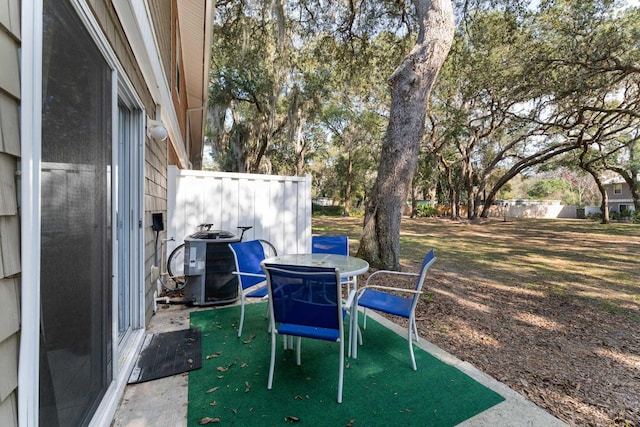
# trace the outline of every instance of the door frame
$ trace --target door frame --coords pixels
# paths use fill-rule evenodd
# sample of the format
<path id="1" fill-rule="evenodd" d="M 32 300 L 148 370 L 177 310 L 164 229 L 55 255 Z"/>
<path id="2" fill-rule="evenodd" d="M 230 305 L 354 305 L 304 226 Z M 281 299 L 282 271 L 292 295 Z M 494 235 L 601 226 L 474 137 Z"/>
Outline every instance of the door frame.
<path id="1" fill-rule="evenodd" d="M 116 148 L 113 154 L 116 170 L 113 174 L 113 192 L 117 197 L 117 203 L 114 203 L 114 214 L 122 215 L 120 207 L 122 203 L 119 199 L 122 192 L 120 186 L 124 184 L 128 187 L 124 192 L 124 197 L 128 198 L 128 205 L 131 210 L 129 220 L 133 225 L 131 233 L 126 235 L 124 240 L 129 246 L 129 259 L 123 258 L 121 254 L 125 248 L 122 248 L 122 243 L 118 238 L 117 226 L 114 235 L 114 261 L 116 259 L 114 283 L 114 302 L 119 301 L 118 286 L 122 278 L 118 277 L 120 270 L 119 262 L 128 262 L 127 279 L 132 286 L 129 293 L 133 310 L 130 321 L 132 330 L 144 328 L 144 235 L 143 231 L 144 203 L 144 161 L 145 115 L 141 107 L 141 103 L 132 91 L 122 79 L 118 81 L 115 108 L 116 119 L 114 134 L 119 136 L 119 103 L 123 104 L 132 111 L 131 119 L 131 126 L 128 133 L 131 138 L 129 146 L 124 148 L 128 151 L 123 155 L 130 156 L 129 169 L 129 183 L 119 182 L 120 173 L 120 144 L 116 135 Z M 119 337 L 118 324 L 118 314 L 117 309 L 114 313 L 114 330 L 116 339 L 114 343 L 121 349 L 126 349 L 129 336 Z"/>

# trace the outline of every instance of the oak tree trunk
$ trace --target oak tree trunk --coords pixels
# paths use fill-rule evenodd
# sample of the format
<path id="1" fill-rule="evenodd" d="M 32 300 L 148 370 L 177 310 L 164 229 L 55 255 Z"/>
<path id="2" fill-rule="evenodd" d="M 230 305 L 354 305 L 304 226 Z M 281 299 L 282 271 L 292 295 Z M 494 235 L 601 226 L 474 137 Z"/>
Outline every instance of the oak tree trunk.
<path id="1" fill-rule="evenodd" d="M 357 255 L 368 261 L 373 267 L 400 270 L 399 248 L 400 226 L 403 210 L 418 158 L 419 146 L 424 132 L 426 111 L 431 90 L 450 49 L 454 34 L 454 18 L 451 0 L 414 0 L 419 27 L 418 37 L 415 45 L 389 79 L 391 94 L 391 104 L 389 122 L 383 143 L 377 178 L 374 187 L 366 205 L 363 233 Z"/>

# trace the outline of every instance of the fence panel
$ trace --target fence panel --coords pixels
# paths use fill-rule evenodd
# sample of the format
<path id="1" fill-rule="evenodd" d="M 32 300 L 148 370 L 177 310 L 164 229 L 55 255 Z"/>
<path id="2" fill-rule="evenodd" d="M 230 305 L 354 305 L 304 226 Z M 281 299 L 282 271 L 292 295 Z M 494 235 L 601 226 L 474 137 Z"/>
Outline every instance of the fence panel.
<path id="1" fill-rule="evenodd" d="M 169 166 L 168 191 L 167 238 L 175 240 L 167 243 L 168 254 L 176 246 L 182 243 L 184 238 L 197 230 L 197 225 L 204 223 L 214 223 L 213 228 L 230 231 L 234 233 L 239 232 L 237 226 L 253 226 L 245 234 L 244 240 L 261 239 L 270 240 L 281 254 L 310 252 L 311 243 L 311 176 L 297 177 L 181 170 L 174 166 Z"/>

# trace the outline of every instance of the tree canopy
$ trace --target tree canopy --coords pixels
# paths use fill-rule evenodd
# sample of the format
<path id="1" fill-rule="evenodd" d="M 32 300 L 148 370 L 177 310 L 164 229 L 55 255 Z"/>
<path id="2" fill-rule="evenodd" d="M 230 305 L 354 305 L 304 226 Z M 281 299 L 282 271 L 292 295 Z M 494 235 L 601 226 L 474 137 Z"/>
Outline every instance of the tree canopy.
<path id="1" fill-rule="evenodd" d="M 421 117 L 415 124 L 408 119 L 421 114 L 416 104 L 408 110 L 400 110 L 394 100 L 418 93 L 411 89 L 394 95 L 394 84 L 425 33 L 424 16 L 441 2 L 427 0 L 408 2 L 392 0 L 298 0 L 286 1 L 230 0 L 217 3 L 209 104 L 209 137 L 215 167 L 221 170 L 313 176 L 314 195 L 340 200 L 345 215 L 364 205 L 367 218 L 383 204 L 393 208 L 393 216 L 404 210 L 407 196 L 427 198 L 434 204 L 450 204 L 453 217 L 460 215 L 459 207 L 466 204 L 468 217 L 486 216 L 493 201 L 509 190 L 514 179 L 524 174 L 561 168 L 555 179 L 567 181 L 568 188 L 577 189 L 576 182 L 586 174 L 602 192 L 604 222 L 607 215 L 602 183 L 609 174 L 623 177 L 631 186 L 636 210 L 640 210 L 639 186 L 640 84 L 640 10 L 615 0 L 542 0 L 533 7 L 529 1 L 463 0 L 454 2 L 455 36 L 446 60 L 428 92 L 431 96 Z M 371 231 L 377 238 L 361 241 L 373 263 L 398 268 L 394 232 L 386 219 Z M 399 177 L 391 187 L 399 191 L 380 190 L 379 176 L 397 173 Z M 389 161 L 402 146 L 411 145 L 409 157 L 396 165 Z M 417 146 L 410 142 L 414 128 L 420 136 Z"/>

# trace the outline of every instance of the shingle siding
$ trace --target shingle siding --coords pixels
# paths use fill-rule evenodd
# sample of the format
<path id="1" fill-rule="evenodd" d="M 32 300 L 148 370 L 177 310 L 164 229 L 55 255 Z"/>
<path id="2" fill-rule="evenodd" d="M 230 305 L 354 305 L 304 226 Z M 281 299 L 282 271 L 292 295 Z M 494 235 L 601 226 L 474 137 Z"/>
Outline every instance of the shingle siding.
<path id="1" fill-rule="evenodd" d="M 18 39 L 20 38 L 20 8 L 21 4 L 20 0 L 3 0 L 0 4 L 0 22 L 7 30 L 11 34 Z"/>
<path id="2" fill-rule="evenodd" d="M 6 92 L 16 98 L 19 98 L 20 90 L 19 78 L 15 78 L 19 75 L 19 54 L 16 48 L 17 46 L 14 39 L 10 35 L 5 32 L 0 32 L 0 58 L 2 58 L 2 67 L 0 67 L 0 87 Z"/>
<path id="3" fill-rule="evenodd" d="M 18 339 L 17 334 L 12 334 L 10 337 L 0 342 L 0 366 L 13 366 L 17 368 L 18 362 Z M 9 369 L 5 371 L 0 371 L 0 399 L 3 401 L 10 397 L 14 393 L 18 383 L 18 376 L 17 369 Z"/>
<path id="4" fill-rule="evenodd" d="M 16 278 L 7 278 L 3 279 L 0 279 L 0 312 L 6 316 L 2 316 L 8 321 L 0 323 L 0 342 L 5 340 L 15 334 L 19 327 L 19 309 L 20 305 L 19 294 L 19 280 Z"/>
<path id="5" fill-rule="evenodd" d="M 17 276 L 20 272 L 20 234 L 19 221 L 17 215 L 0 216 L 0 256 L 1 254 L 0 271 L 1 275 L 0 279 Z"/>
<path id="6" fill-rule="evenodd" d="M 171 18 L 173 1 L 161 0 L 149 0 L 148 4 L 151 15 L 155 25 L 155 33 L 161 54 L 161 58 L 165 74 L 168 80 L 167 84 L 171 87 L 170 83 L 172 74 L 171 64 L 172 36 L 171 32 L 173 23 Z"/>
<path id="7" fill-rule="evenodd" d="M 8 427 L 17 426 L 17 398 L 20 309 L 20 224 L 18 214 L 18 198 L 16 180 L 16 173 L 20 156 L 19 108 L 20 104 L 20 70 L 19 61 L 20 39 L 20 12 L 21 2 L 17 0 L 5 0 L 0 3 L 0 55 L 2 62 L 0 69 L 0 425 Z"/>
<path id="8" fill-rule="evenodd" d="M 0 153 L 0 216 L 17 215 L 16 187 L 15 182 L 17 161 L 16 163 L 16 157 L 4 153 Z"/>
<path id="9" fill-rule="evenodd" d="M 5 93 L 0 92 L 0 152 L 18 157 L 20 153 L 19 111 L 19 101 Z"/>
<path id="10" fill-rule="evenodd" d="M 145 222 L 147 226 L 145 233 L 145 300 L 145 318 L 148 323 L 153 313 L 154 295 L 158 285 L 151 283 L 150 271 L 155 259 L 155 233 L 150 229 L 152 213 L 162 213 L 166 224 L 167 216 L 167 159 L 168 141 L 157 142 L 147 137 L 145 148 L 145 182 L 144 187 L 145 197 Z M 160 233 L 159 242 L 166 238 L 166 230 Z M 158 251 L 162 251 L 164 247 L 158 246 Z M 166 267 L 161 266 L 161 271 L 165 271 Z M 163 259 L 159 253 L 158 260 Z"/>
<path id="11" fill-rule="evenodd" d="M 17 413 L 17 396 L 13 394 L 3 401 L 0 402 L 0 421 L 3 427 L 13 427 L 18 426 Z"/>

